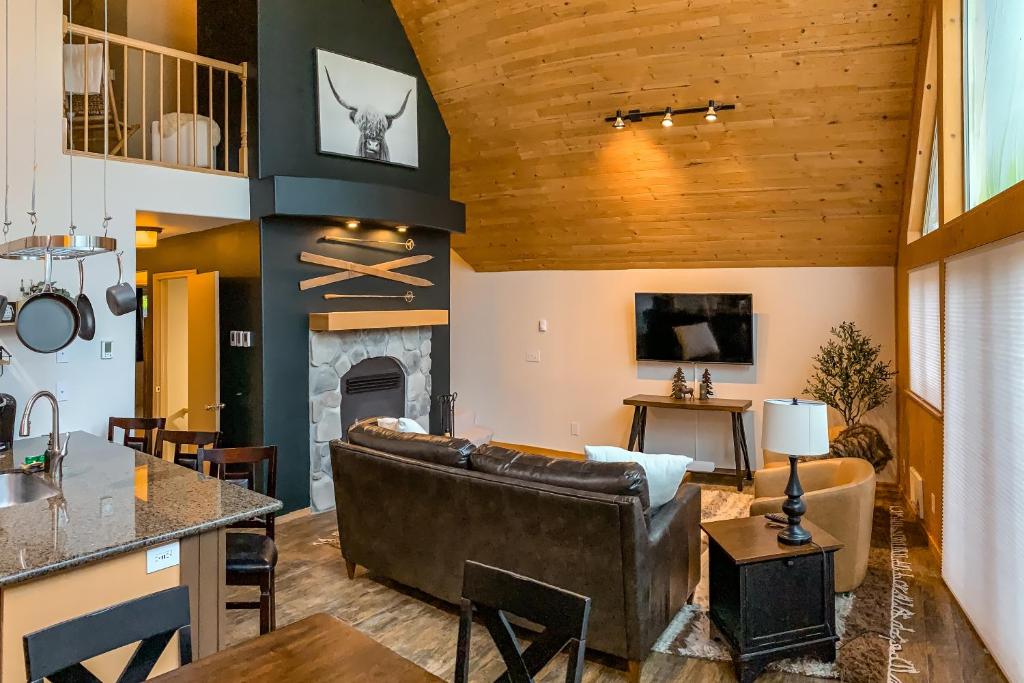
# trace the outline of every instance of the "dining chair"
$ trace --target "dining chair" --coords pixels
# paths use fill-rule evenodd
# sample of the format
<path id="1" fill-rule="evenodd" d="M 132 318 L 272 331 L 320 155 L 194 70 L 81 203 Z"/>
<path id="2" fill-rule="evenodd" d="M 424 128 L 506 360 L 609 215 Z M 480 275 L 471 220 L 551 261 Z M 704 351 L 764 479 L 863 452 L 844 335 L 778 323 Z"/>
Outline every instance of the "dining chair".
<path id="1" fill-rule="evenodd" d="M 263 533 L 226 532 L 226 584 L 230 586 L 258 586 L 260 590 L 260 601 L 227 601 L 226 609 L 260 609 L 260 635 L 266 634 L 276 628 L 275 572 L 278 554 L 275 542 L 275 514 L 271 512 L 261 517 L 232 524 L 230 528 L 262 529 Z M 216 449 L 200 448 L 197 453 L 197 469 L 201 471 L 204 463 L 209 463 L 211 475 L 227 481 L 233 481 L 253 491 L 259 491 L 258 483 L 263 483 L 262 493 L 270 497 L 276 497 L 277 446 Z"/>
<path id="2" fill-rule="evenodd" d="M 123 445 L 153 455 L 153 432 L 165 429 L 166 418 L 110 417 L 108 423 L 108 441 L 114 442 L 115 430 L 120 429 L 123 433 L 121 441 Z"/>
<path id="3" fill-rule="evenodd" d="M 154 456 L 163 457 L 164 443 L 171 444 L 173 463 L 193 469 L 201 470 L 197 462 L 196 455 L 182 450 L 182 446 L 194 446 L 197 450 L 201 448 L 215 448 L 219 442 L 220 432 L 212 432 L 177 430 L 166 430 L 162 429 L 157 431 L 154 448 Z"/>
<path id="4" fill-rule="evenodd" d="M 562 650 L 568 648 L 568 660 L 565 681 L 569 683 L 579 683 L 582 679 L 587 626 L 590 608 L 590 598 L 504 570 L 467 560 L 464 564 L 461 612 L 454 683 L 468 683 L 471 632 L 474 612 L 486 627 L 506 666 L 506 672 L 496 679 L 517 683 L 533 683 L 535 676 Z M 525 619 L 543 628 L 529 647 L 523 651 L 505 613 Z"/>
<path id="5" fill-rule="evenodd" d="M 99 681 L 82 663 L 97 656 L 134 643 L 139 643 L 118 679 L 118 683 L 139 683 L 147 679 L 174 635 L 178 635 L 179 666 L 192 662 L 191 635 L 188 587 L 179 586 L 90 613 L 25 635 L 23 640 L 27 677 L 31 683 L 42 683 L 45 678 L 54 683 L 90 683 Z"/>

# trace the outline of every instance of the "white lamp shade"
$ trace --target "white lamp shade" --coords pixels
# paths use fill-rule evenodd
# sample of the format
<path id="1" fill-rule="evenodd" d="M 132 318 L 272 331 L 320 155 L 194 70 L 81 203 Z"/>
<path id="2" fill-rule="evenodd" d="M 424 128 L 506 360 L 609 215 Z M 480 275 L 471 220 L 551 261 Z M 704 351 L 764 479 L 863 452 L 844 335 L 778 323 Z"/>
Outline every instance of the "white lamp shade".
<path id="1" fill-rule="evenodd" d="M 829 450 L 827 407 L 823 402 L 799 400 L 795 403 L 792 399 L 769 399 L 763 403 L 762 449 L 790 456 L 818 456 L 827 454 Z"/>

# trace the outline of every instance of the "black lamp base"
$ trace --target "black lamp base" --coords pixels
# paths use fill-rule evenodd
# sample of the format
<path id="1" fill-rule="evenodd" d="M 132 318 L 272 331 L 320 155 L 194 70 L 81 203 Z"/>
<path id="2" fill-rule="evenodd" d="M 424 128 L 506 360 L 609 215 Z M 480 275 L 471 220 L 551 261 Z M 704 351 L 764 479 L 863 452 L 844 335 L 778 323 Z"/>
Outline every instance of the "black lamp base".
<path id="1" fill-rule="evenodd" d="M 812 535 L 799 524 L 807 507 L 801 498 L 804 492 L 800 483 L 797 469 L 798 461 L 796 457 L 790 456 L 790 475 L 786 490 L 787 500 L 783 503 L 782 510 L 786 515 L 788 520 L 788 526 L 777 534 L 779 542 L 788 545 L 803 545 L 812 541 Z"/>

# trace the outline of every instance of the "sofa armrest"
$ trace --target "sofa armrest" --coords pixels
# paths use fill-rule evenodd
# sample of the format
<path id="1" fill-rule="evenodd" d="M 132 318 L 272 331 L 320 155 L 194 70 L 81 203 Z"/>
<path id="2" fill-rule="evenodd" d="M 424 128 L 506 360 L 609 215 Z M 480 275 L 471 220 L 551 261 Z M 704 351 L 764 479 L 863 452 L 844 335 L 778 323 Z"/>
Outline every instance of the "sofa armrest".
<path id="1" fill-rule="evenodd" d="M 696 587 L 700 579 L 700 561 L 701 539 L 700 524 L 701 504 L 700 487 L 684 483 L 679 489 L 674 499 L 656 511 L 651 520 L 648 533 L 649 546 L 655 563 L 666 563 L 669 567 L 669 572 L 676 575 L 675 588 L 685 588 L 684 601 Z"/>

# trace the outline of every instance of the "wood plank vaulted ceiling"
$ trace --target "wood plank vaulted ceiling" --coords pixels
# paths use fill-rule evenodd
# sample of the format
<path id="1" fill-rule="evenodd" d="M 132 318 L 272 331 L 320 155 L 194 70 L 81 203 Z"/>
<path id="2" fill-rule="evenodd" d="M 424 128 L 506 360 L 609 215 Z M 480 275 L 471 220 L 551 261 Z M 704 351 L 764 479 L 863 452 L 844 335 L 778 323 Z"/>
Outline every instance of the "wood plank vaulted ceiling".
<path id="1" fill-rule="evenodd" d="M 478 270 L 665 268 L 679 267 L 891 265 L 895 262 L 923 0 L 393 0 L 452 135 L 452 196 L 467 204 L 468 233 L 453 240 L 457 252 Z M 738 105 L 710 125 L 700 115 L 678 116 L 674 128 L 664 129 L 655 118 L 617 132 L 602 119 L 618 110 L 696 106 L 710 99 Z"/>

